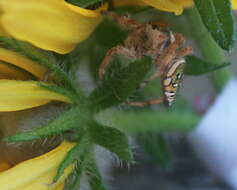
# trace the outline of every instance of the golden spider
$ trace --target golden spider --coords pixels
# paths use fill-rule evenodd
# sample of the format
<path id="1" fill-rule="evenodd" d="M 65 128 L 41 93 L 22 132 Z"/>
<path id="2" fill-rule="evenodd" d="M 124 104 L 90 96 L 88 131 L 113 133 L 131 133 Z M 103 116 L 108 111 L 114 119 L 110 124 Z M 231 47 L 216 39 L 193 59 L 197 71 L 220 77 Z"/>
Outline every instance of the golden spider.
<path id="1" fill-rule="evenodd" d="M 113 12 L 103 11 L 103 15 L 104 14 L 112 18 L 122 27 L 130 30 L 130 31 L 123 45 L 118 45 L 111 48 L 106 54 L 99 69 L 99 77 L 101 81 L 104 76 L 106 68 L 109 64 L 111 60 L 114 56 L 118 54 L 126 56 L 132 58 L 141 58 L 144 56 L 150 56 L 153 58 L 156 69 L 156 72 L 149 78 L 142 83 L 138 88 L 144 88 L 148 82 L 157 78 L 157 77 L 161 77 L 161 83 L 163 91 L 163 97 L 149 100 L 141 102 L 128 102 L 128 104 L 135 106 L 144 106 L 163 103 L 168 106 L 171 106 L 175 99 L 178 90 L 182 81 L 183 76 L 183 72 L 185 64 L 185 59 L 184 57 L 192 53 L 192 46 L 183 47 L 184 42 L 185 44 L 185 39 L 183 35 L 177 33 L 167 32 L 161 30 L 150 23 L 142 24 L 132 19 L 127 17 L 121 16 Z"/>

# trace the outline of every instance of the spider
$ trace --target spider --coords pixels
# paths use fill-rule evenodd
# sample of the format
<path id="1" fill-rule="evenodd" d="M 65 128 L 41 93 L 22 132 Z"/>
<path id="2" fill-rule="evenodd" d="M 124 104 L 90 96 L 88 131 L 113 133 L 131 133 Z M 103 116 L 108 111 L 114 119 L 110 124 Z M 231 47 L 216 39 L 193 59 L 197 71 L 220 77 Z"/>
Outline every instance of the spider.
<path id="1" fill-rule="evenodd" d="M 151 77 L 146 80 L 138 87 L 139 89 L 143 88 L 151 81 L 157 78 L 157 77 L 161 77 L 161 84 L 163 91 L 163 97 L 139 102 L 126 102 L 133 106 L 146 106 L 150 105 L 163 103 L 167 106 L 171 106 L 175 99 L 178 90 L 181 84 L 183 76 L 183 72 L 185 64 L 185 60 L 184 57 L 192 53 L 192 46 L 183 47 L 184 42 L 185 44 L 185 39 L 183 35 L 177 33 L 173 33 L 170 31 L 166 32 L 159 29 L 155 26 L 150 23 L 142 24 L 132 19 L 127 17 L 121 16 L 113 12 L 103 11 L 102 13 L 110 17 L 116 21 L 122 28 L 129 29 L 130 31 L 123 45 L 119 45 L 115 46 L 108 50 L 99 68 L 99 77 L 102 81 L 105 74 L 106 68 L 109 64 L 111 60 L 114 56 L 118 54 L 126 56 L 132 58 L 141 58 L 144 56 L 150 56 L 153 58 L 156 69 L 156 71 Z"/>

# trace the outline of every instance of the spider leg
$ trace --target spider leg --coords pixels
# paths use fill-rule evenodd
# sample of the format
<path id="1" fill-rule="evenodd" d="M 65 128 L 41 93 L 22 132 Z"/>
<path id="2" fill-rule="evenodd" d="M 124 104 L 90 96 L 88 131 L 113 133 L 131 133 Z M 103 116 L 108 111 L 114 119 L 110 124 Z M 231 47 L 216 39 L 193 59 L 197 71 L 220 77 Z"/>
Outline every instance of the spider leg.
<path id="1" fill-rule="evenodd" d="M 182 48 L 181 49 L 177 51 L 177 57 L 184 57 L 190 54 L 192 54 L 193 50 L 194 49 L 190 46 L 186 46 L 188 47 Z"/>
<path id="2" fill-rule="evenodd" d="M 158 21 L 153 21 L 148 23 L 152 25 L 152 27 L 165 29 L 169 27 L 169 23 L 167 21 L 161 20 L 156 20 Z"/>
<path id="3" fill-rule="evenodd" d="M 154 80 L 162 75 L 163 74 L 159 72 L 155 72 L 154 74 L 140 84 L 137 88 L 139 90 L 140 90 L 146 87 L 148 83 Z"/>
<path id="4" fill-rule="evenodd" d="M 105 70 L 108 65 L 110 62 L 113 56 L 117 55 L 118 54 L 124 55 L 130 57 L 134 57 L 135 55 L 134 51 L 130 51 L 132 50 L 126 48 L 123 46 L 114 46 L 116 47 L 112 47 L 109 51 L 107 51 L 106 55 L 103 60 L 99 68 L 99 79 L 102 80 L 103 80 L 104 74 L 105 74 Z"/>
<path id="5" fill-rule="evenodd" d="M 157 68 L 157 74 L 155 74 L 159 76 L 165 72 L 170 63 L 172 63 L 172 59 L 173 61 L 176 56 L 177 56 L 176 53 L 177 48 L 179 47 L 178 44 L 174 43 L 171 43 L 164 51 L 164 52 L 163 56 L 158 56 L 155 61 L 155 64 Z"/>
<path id="6" fill-rule="evenodd" d="M 127 29 L 131 29 L 133 30 L 143 26 L 143 24 L 141 24 L 133 19 L 123 16 L 121 16 L 113 12 L 107 11 L 102 11 L 101 13 L 108 16 L 112 18 L 120 25 L 124 28 Z"/>
<path id="7" fill-rule="evenodd" d="M 183 35 L 175 33 L 174 35 L 171 31 L 170 36 L 170 44 L 165 48 L 162 56 L 158 56 L 155 61 L 155 64 L 158 69 L 157 70 L 157 75 L 159 76 L 165 72 L 167 68 L 177 56 L 177 50 L 185 41 L 185 37 L 184 39 Z M 186 51 L 184 47 L 183 50 L 185 50 Z M 181 50 L 180 53 L 181 54 L 182 54 Z"/>
<path id="8" fill-rule="evenodd" d="M 163 103 L 163 98 L 157 98 L 153 99 L 145 101 L 131 102 L 125 102 L 128 104 L 132 106 L 143 107 L 152 105 L 159 104 Z"/>

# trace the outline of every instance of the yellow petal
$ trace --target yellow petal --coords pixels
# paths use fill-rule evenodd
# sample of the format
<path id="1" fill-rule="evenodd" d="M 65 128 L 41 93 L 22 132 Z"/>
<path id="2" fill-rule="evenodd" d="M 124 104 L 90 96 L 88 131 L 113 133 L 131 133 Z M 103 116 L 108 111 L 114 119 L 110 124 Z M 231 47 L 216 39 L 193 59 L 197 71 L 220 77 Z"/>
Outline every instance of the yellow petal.
<path id="1" fill-rule="evenodd" d="M 65 173 L 59 180 L 56 184 L 50 185 L 56 173 L 57 169 L 59 165 L 66 155 L 67 153 L 75 144 L 66 142 L 63 142 L 62 144 L 53 150 L 43 155 L 27 161 L 21 163 L 12 168 L 0 173 L 0 179 L 1 189 L 6 190 L 62 190 L 64 185 L 63 184 L 65 179 L 73 169 L 73 165 L 66 169 Z"/>
<path id="2" fill-rule="evenodd" d="M 146 5 L 151 6 L 157 9 L 168 12 L 172 12 L 178 15 L 182 14 L 184 8 L 186 8 L 191 6 L 194 4 L 193 0 L 114 0 L 114 5 L 117 6 L 135 5 L 142 6 Z M 232 0 L 233 8 L 233 9 L 237 9 L 237 0 Z"/>
<path id="3" fill-rule="evenodd" d="M 31 60 L 20 54 L 13 51 L 2 48 L 0 48 L 0 61 L 1 61 L 14 65 L 23 69 L 27 71 L 38 78 L 38 79 L 43 80 L 48 70 L 43 66 L 38 63 Z"/>
<path id="4" fill-rule="evenodd" d="M 173 1 L 175 3 L 176 3 L 180 5 L 185 8 L 188 7 L 192 6 L 194 4 L 193 0 L 170 0 Z M 232 1 L 233 9 L 237 9 L 237 0 L 230 0 Z"/>
<path id="5" fill-rule="evenodd" d="M 159 10 L 168 12 L 172 12 L 178 15 L 182 14 L 184 6 L 182 0 L 147 0 L 114 0 L 115 7 L 116 6 L 134 5 L 143 6 L 151 6 Z M 186 0 L 189 1 L 191 0 Z"/>
<path id="6" fill-rule="evenodd" d="M 194 0 L 169 0 L 172 1 L 174 3 L 178 4 L 184 8 L 192 6 L 194 4 L 193 1 Z"/>
<path id="7" fill-rule="evenodd" d="M 160 10 L 168 12 L 172 12 L 176 14 L 177 15 L 178 15 L 182 14 L 183 10 L 183 6 L 176 2 L 174 2 L 170 0 L 140 0 L 143 2 L 147 4 L 148 5 Z"/>
<path id="8" fill-rule="evenodd" d="M 59 184 L 59 185 L 55 187 L 55 190 L 63 190 L 64 186 L 64 183 L 63 183 Z"/>
<path id="9" fill-rule="evenodd" d="M 7 32 L 6 32 L 2 26 L 0 24 L 0 36 L 8 36 Z"/>
<path id="10" fill-rule="evenodd" d="M 48 90 L 44 88 L 37 85 L 37 82 L 31 81 L 26 81 L 4 80 L 0 80 L 0 111 L 14 111 L 26 109 L 35 107 L 43 105 L 48 103 L 53 100 L 71 103 L 71 100 L 67 97 L 61 94 L 54 92 Z"/>
<path id="11" fill-rule="evenodd" d="M 21 40 L 27 41 L 38 47 L 48 50 L 54 51 L 58 53 L 64 54 L 70 52 L 76 45 L 78 43 L 86 39 L 93 31 L 103 18 L 96 9 L 95 11 L 81 8 L 65 2 L 64 0 L 24 0 L 24 2 L 17 0 L 0 0 L 0 8 L 2 11 L 0 18 L 1 25 L 3 26 L 4 30 L 14 37 Z M 103 9 L 107 8 L 105 6 Z"/>
<path id="12" fill-rule="evenodd" d="M 233 9 L 237 10 L 237 0 L 232 0 L 232 5 Z"/>
<path id="13" fill-rule="evenodd" d="M 14 66 L 10 64 L 3 62 L 0 61 L 0 79 L 5 79 L 22 80 L 32 80 L 34 77 L 29 73 Z"/>

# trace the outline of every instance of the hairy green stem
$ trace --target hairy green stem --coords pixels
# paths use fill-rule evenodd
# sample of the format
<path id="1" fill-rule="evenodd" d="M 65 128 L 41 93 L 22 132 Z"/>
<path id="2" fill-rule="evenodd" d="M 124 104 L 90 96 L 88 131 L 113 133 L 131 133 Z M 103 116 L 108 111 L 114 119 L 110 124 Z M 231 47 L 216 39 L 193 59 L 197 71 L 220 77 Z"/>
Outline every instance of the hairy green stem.
<path id="1" fill-rule="evenodd" d="M 194 129 L 198 123 L 200 119 L 200 117 L 193 113 L 183 113 L 174 112 L 176 113 L 168 112 L 159 112 L 159 113 L 151 111 L 141 112 L 127 112 L 115 110 L 107 110 L 109 111 L 101 112 L 98 116 L 97 114 L 97 119 L 101 122 L 106 125 L 108 123 L 113 127 L 117 128 L 129 134 L 132 134 L 148 132 L 166 132 L 171 131 L 188 132 Z M 105 122 L 104 118 L 109 118 Z"/>
<path id="2" fill-rule="evenodd" d="M 224 52 L 218 45 L 214 40 L 209 32 L 208 32 L 203 23 L 196 7 L 192 7 L 186 11 L 188 17 L 192 32 L 204 58 L 214 64 L 222 64 L 228 62 L 228 60 L 225 55 Z M 229 80 L 231 78 L 232 74 L 228 67 L 220 70 L 216 71 L 211 74 L 211 79 L 217 91 L 221 91 L 225 85 Z"/>

